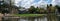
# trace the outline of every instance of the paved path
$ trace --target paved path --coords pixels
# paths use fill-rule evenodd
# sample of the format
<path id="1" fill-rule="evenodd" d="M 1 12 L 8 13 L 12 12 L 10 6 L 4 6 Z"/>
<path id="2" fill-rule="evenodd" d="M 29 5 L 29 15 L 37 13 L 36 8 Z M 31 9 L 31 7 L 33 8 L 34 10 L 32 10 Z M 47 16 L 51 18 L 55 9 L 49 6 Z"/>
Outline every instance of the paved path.
<path id="1" fill-rule="evenodd" d="M 0 13 L 0 21 L 2 21 L 3 14 Z"/>
<path id="2" fill-rule="evenodd" d="M 0 21 L 2 21 L 2 17 L 4 17 L 4 15 L 0 13 Z M 10 14 L 5 14 L 5 16 L 13 16 Z"/>

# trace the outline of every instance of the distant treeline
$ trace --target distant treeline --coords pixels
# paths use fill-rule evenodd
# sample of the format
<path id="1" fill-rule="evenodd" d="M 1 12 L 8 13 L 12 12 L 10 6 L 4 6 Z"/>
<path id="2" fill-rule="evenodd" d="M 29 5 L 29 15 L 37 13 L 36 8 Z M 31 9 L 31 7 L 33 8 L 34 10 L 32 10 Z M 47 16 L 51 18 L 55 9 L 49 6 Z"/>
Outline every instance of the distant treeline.
<path id="1" fill-rule="evenodd" d="M 58 5 L 52 6 L 52 4 L 48 5 L 47 5 L 46 11 L 44 8 L 38 8 L 40 7 L 34 8 L 36 7 L 32 6 L 26 10 L 22 11 L 19 10 L 19 14 L 27 13 L 36 14 L 44 14 L 51 13 L 55 13 L 57 8 L 58 12 L 60 12 L 60 6 Z M 27 10 L 28 10 L 28 11 L 27 12 Z"/>

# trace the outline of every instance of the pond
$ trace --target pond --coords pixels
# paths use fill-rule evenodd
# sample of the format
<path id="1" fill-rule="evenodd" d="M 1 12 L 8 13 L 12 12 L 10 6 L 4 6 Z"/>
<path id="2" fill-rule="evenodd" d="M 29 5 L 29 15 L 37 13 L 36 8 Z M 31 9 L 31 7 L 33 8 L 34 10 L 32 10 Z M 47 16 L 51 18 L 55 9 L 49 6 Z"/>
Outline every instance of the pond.
<path id="1" fill-rule="evenodd" d="M 53 17 L 48 16 L 51 17 L 47 19 L 47 16 L 41 16 L 35 17 L 37 16 L 33 17 L 22 17 L 18 16 L 14 17 L 16 16 L 12 17 L 14 16 L 7 17 L 7 15 L 4 19 L 6 19 L 3 21 L 48 21 L 46 20 L 51 21 L 57 21 L 57 17 L 51 16 Z M 60 19 L 59 17 L 58 19 Z"/>
<path id="2" fill-rule="evenodd" d="M 47 21 L 47 17 L 35 17 L 33 18 L 21 18 L 17 21 Z"/>

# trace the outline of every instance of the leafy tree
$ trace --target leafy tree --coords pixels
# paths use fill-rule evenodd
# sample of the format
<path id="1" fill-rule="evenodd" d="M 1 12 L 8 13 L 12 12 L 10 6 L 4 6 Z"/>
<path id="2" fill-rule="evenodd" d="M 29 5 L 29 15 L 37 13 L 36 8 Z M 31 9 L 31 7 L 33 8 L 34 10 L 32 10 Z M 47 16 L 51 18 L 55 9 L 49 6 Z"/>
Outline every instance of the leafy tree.
<path id="1" fill-rule="evenodd" d="M 56 7 L 51 7 L 51 12 L 54 13 L 55 13 Z"/>
<path id="2" fill-rule="evenodd" d="M 39 12 L 41 13 L 44 13 L 45 10 L 42 8 L 41 7 Z"/>
<path id="3" fill-rule="evenodd" d="M 30 14 L 31 13 L 34 13 L 35 11 L 35 7 L 33 6 L 32 5 L 29 9 Z"/>
<path id="4" fill-rule="evenodd" d="M 23 8 L 21 7 L 23 6 L 19 6 L 19 9 Z"/>
<path id="5" fill-rule="evenodd" d="M 35 11 L 37 12 L 35 13 L 42 14 L 45 12 L 44 8 L 39 8 L 37 7 Z"/>
<path id="6" fill-rule="evenodd" d="M 35 12 L 38 13 L 39 13 L 40 9 L 37 7 L 36 9 L 35 7 Z"/>
<path id="7" fill-rule="evenodd" d="M 49 7 L 48 5 L 49 8 L 48 9 L 49 13 L 54 13 L 56 9 L 56 7 L 53 7 L 51 3 Z"/>
<path id="8" fill-rule="evenodd" d="M 60 6 L 58 5 L 54 6 L 57 8 L 59 13 L 60 13 Z"/>

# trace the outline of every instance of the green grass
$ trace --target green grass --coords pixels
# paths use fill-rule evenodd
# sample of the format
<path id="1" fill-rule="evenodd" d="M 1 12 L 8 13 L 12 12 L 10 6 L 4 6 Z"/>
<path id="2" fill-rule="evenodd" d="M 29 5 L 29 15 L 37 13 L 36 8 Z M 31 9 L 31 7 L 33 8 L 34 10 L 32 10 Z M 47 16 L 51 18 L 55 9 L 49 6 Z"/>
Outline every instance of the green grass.
<path id="1" fill-rule="evenodd" d="M 46 14 L 14 14 L 14 16 L 18 16 L 27 17 L 33 17 L 40 16 L 44 16 Z"/>

